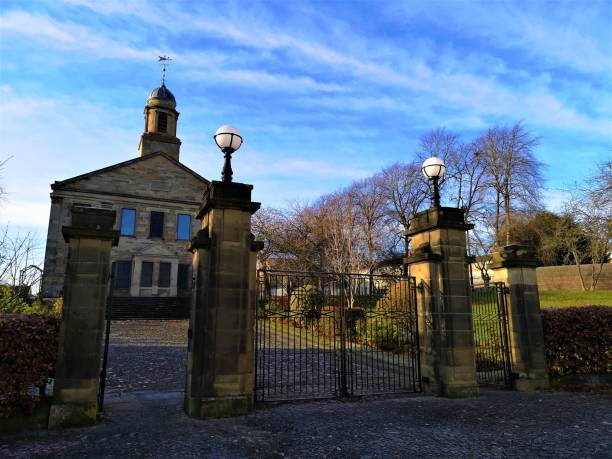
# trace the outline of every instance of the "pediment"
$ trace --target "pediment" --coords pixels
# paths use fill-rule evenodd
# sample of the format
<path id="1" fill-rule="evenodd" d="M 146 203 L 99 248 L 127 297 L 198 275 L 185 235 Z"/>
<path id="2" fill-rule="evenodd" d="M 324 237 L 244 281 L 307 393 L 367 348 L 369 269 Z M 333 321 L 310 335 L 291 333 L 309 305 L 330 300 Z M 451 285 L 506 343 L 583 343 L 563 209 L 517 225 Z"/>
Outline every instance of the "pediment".
<path id="1" fill-rule="evenodd" d="M 134 159 L 62 181 L 56 182 L 52 185 L 53 190 L 64 190 L 90 192 L 130 196 L 140 196 L 150 198 L 160 198 L 199 202 L 207 185 L 208 181 L 181 163 L 162 153 L 157 153 Z"/>

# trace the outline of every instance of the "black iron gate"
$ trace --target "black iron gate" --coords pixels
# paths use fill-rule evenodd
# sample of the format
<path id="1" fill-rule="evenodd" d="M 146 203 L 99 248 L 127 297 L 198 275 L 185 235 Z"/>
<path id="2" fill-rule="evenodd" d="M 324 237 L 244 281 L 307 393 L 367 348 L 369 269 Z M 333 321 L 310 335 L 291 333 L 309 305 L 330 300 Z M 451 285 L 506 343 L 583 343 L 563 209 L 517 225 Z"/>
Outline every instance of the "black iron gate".
<path id="1" fill-rule="evenodd" d="M 384 275 L 294 272 L 261 270 L 257 273 L 258 287 L 255 347 L 255 401 L 282 400 L 420 391 L 419 352 L 416 303 L 416 288 L 414 278 Z"/>
<path id="2" fill-rule="evenodd" d="M 505 297 L 507 289 L 503 283 L 496 283 L 492 285 L 472 288 L 472 310 L 477 377 L 479 384 L 501 384 L 509 387 L 512 383 L 511 378 L 511 365 L 509 349 L 508 320 Z"/>

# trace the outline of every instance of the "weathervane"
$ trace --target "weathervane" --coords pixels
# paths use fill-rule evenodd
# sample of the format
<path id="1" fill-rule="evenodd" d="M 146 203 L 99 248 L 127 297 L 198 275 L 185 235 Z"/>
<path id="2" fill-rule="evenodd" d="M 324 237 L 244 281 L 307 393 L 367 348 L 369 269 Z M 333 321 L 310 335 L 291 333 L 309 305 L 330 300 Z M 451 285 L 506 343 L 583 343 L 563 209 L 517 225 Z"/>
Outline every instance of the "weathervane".
<path id="1" fill-rule="evenodd" d="M 164 55 L 159 57 L 158 61 L 162 67 L 162 84 L 165 84 L 166 75 L 166 71 L 170 61 L 173 60 L 169 57 L 170 56 Z"/>

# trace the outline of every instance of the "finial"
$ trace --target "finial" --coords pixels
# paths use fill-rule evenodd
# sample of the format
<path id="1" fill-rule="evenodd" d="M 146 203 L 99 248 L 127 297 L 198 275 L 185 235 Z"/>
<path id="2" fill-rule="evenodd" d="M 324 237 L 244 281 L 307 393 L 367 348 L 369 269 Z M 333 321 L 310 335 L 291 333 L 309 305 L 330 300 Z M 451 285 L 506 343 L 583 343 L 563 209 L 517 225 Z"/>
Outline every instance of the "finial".
<path id="1" fill-rule="evenodd" d="M 169 61 L 173 60 L 169 57 L 170 56 L 164 55 L 159 57 L 158 61 L 162 67 L 162 84 L 165 84 L 167 66 L 169 65 Z"/>

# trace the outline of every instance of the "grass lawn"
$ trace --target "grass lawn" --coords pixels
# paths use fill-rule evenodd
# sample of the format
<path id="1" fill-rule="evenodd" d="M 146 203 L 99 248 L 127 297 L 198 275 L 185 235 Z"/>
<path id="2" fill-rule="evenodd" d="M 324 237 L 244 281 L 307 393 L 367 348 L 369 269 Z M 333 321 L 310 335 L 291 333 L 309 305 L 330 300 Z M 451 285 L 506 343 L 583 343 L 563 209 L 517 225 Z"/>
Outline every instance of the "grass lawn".
<path id="1" fill-rule="evenodd" d="M 541 308 L 571 307 L 576 306 L 601 305 L 612 306 L 612 290 L 601 290 L 597 291 L 539 291 L 540 301 Z"/>

